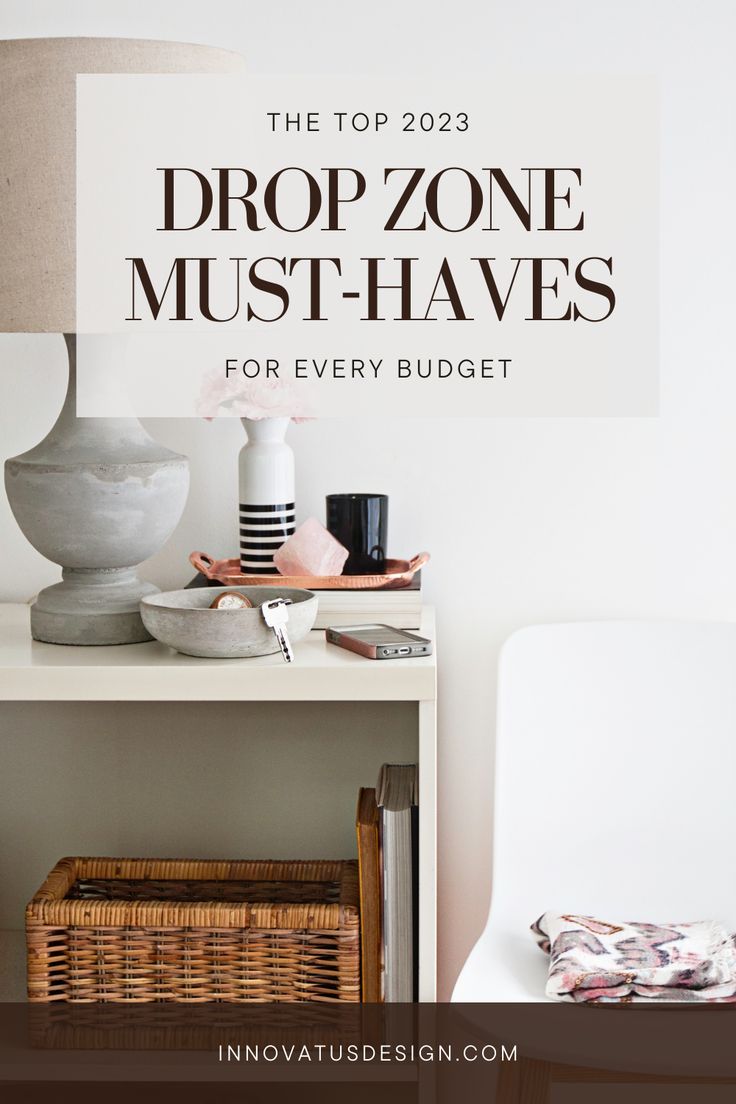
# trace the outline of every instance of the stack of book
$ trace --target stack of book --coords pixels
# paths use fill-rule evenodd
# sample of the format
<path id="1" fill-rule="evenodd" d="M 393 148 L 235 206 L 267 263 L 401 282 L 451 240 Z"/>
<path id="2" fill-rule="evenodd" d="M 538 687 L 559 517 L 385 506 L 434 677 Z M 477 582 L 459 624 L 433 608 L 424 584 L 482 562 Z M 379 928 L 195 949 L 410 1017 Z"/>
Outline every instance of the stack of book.
<path id="1" fill-rule="evenodd" d="M 362 788 L 359 793 L 356 821 L 358 845 L 360 891 L 362 998 L 364 1002 L 412 1002 L 418 997 L 418 818 L 416 765 L 383 764 L 376 788 Z"/>
<path id="2" fill-rule="evenodd" d="M 419 629 L 421 625 L 422 601 L 420 571 L 408 585 L 395 589 L 349 589 L 321 590 L 317 592 L 319 600 L 315 628 L 341 627 L 357 624 L 373 623 L 386 624 L 403 629 Z"/>

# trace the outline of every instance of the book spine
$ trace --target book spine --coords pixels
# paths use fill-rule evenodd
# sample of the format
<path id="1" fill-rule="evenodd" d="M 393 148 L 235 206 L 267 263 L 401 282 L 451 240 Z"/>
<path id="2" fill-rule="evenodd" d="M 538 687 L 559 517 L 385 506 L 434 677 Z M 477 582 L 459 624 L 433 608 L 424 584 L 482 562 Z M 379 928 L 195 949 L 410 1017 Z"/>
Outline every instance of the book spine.
<path id="1" fill-rule="evenodd" d="M 319 606 L 314 629 L 338 628 L 359 623 L 385 623 L 395 628 L 420 630 L 421 626 L 421 613 L 403 613 L 390 610 L 372 611 L 368 610 L 350 611 L 344 611 L 325 609 Z"/>

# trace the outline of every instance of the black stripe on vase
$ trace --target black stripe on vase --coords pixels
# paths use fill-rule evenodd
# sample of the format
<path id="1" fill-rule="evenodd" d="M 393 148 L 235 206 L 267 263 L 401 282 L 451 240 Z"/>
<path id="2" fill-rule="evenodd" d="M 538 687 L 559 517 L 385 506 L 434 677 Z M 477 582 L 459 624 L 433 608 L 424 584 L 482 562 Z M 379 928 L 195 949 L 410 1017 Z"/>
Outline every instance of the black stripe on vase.
<path id="1" fill-rule="evenodd" d="M 275 549 L 267 553 L 254 551 L 250 546 L 241 544 L 240 549 L 240 557 L 241 561 L 250 561 L 273 564 L 273 553 Z"/>
<path id="2" fill-rule="evenodd" d="M 265 520 L 269 520 L 275 516 L 294 514 L 296 508 L 292 505 L 278 506 L 272 510 L 266 511 L 257 506 L 253 506 L 249 507 L 241 504 L 239 507 L 239 512 L 246 515 L 259 517 Z"/>
<path id="3" fill-rule="evenodd" d="M 288 537 L 294 533 L 294 526 L 289 528 L 274 530 L 265 530 L 240 529 L 238 534 L 242 537 L 251 538 L 257 538 L 261 541 L 265 541 L 276 546 L 280 546 L 278 542 L 283 543 Z M 258 546 L 254 544 L 254 547 Z"/>
<path id="4" fill-rule="evenodd" d="M 295 515 L 291 514 L 275 515 L 267 517 L 260 517 L 241 513 L 239 519 L 241 523 L 266 528 L 273 526 L 280 526 L 288 524 L 293 524 L 295 521 Z"/>
<path id="5" fill-rule="evenodd" d="M 264 546 L 244 545 L 241 544 L 240 551 L 240 558 L 243 560 L 272 564 L 273 562 L 273 552 L 278 549 L 273 548 L 266 554 L 262 554 L 261 551 L 254 551 L 254 549 L 264 549 Z"/>
<path id="6" fill-rule="evenodd" d="M 271 542 L 265 541 L 241 541 L 241 552 L 245 549 L 253 549 L 259 552 L 270 552 L 271 556 L 280 549 L 281 544 L 285 542 L 280 538 L 276 541 Z"/>

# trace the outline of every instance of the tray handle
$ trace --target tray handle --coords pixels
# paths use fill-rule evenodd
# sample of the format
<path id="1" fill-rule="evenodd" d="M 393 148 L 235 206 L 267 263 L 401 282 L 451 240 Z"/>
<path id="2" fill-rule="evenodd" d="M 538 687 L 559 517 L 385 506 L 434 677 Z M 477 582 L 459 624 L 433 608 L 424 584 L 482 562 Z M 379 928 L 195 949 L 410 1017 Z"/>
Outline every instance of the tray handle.
<path id="1" fill-rule="evenodd" d="M 207 578 L 212 578 L 211 570 L 214 566 L 215 560 L 205 552 L 194 551 L 189 556 L 189 560 L 192 566 Z"/>
<path id="2" fill-rule="evenodd" d="M 421 552 L 409 560 L 409 570 L 413 575 L 421 568 L 430 560 L 430 553 L 426 552 Z"/>

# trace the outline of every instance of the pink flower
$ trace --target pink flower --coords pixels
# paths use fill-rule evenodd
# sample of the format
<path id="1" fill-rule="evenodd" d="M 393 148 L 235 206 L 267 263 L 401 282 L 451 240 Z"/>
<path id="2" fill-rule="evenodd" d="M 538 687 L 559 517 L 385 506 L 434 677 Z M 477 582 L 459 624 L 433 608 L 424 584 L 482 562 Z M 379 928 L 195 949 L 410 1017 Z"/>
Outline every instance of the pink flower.
<path id="1" fill-rule="evenodd" d="M 212 367 L 204 376 L 197 403 L 197 414 L 207 420 L 212 420 L 218 416 L 232 416 L 257 420 L 274 417 L 288 417 L 295 422 L 301 422 L 309 419 L 303 398 L 292 384 L 279 379 L 261 379 L 260 375 L 253 379 L 248 379 L 241 373 L 227 379 L 221 368 Z"/>

